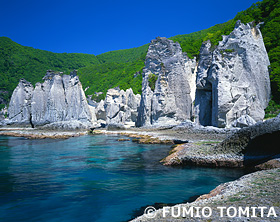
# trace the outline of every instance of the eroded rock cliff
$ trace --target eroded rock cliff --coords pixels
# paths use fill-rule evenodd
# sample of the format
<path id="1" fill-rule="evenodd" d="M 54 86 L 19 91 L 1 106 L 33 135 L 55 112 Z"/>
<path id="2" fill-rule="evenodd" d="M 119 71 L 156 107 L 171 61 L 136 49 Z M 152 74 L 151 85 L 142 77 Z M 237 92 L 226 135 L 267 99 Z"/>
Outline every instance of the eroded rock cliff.
<path id="1" fill-rule="evenodd" d="M 24 80 L 20 80 L 19 84 L 15 90 L 11 99 L 9 107 L 9 119 L 12 124 L 30 124 L 33 126 L 45 125 L 51 123 L 71 121 L 79 121 L 85 123 L 89 123 L 92 121 L 93 117 L 88 105 L 82 86 L 75 71 L 68 75 L 57 74 L 49 70 L 43 79 L 44 83 L 36 83 L 35 90 L 32 85 L 32 84 Z"/>
<path id="2" fill-rule="evenodd" d="M 188 58 L 186 54 L 182 53 L 182 50 L 179 44 L 165 38 L 158 37 L 157 39 L 151 41 L 145 61 L 145 67 L 143 71 L 142 92 L 140 106 L 138 115 L 137 126 L 149 126 L 153 125 L 158 126 L 177 124 L 187 119 L 191 119 L 192 115 L 192 103 L 194 99 L 195 85 L 190 83 L 194 83 L 195 77 L 196 61 Z"/>
<path id="3" fill-rule="evenodd" d="M 245 25 L 238 21 L 235 26 L 235 28 L 231 34 L 227 36 L 223 36 L 223 39 L 216 48 L 212 50 L 210 41 L 204 42 L 200 50 L 200 55 L 197 74 L 197 87 L 195 104 L 196 116 L 196 121 L 202 125 L 210 125 L 219 127 L 246 126 L 253 124 L 264 119 L 264 110 L 267 106 L 270 98 L 270 84 L 268 68 L 270 64 L 259 27 L 251 23 Z"/>
<path id="4" fill-rule="evenodd" d="M 8 117 L 11 122 L 22 125 L 30 125 L 31 119 L 31 100 L 33 93 L 34 88 L 32 84 L 24 79 L 20 79 L 18 86 L 17 86 L 13 92 L 10 102 L 8 110 Z"/>

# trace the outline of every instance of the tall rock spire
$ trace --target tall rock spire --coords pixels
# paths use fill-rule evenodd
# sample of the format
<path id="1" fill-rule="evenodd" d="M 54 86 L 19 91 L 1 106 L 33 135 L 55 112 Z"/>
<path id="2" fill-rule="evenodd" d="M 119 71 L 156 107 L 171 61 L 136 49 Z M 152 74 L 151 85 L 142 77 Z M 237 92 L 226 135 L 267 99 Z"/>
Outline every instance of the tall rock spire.
<path id="1" fill-rule="evenodd" d="M 238 21 L 232 33 L 227 36 L 223 36 L 223 39 L 215 50 L 211 51 L 211 42 L 204 42 L 200 50 L 200 58 L 197 75 L 197 86 L 196 99 L 195 103 L 196 117 L 197 122 L 203 125 L 211 125 L 219 127 L 245 126 L 264 119 L 264 110 L 267 106 L 270 99 L 270 84 L 268 68 L 270 64 L 259 27 L 251 23 L 245 25 Z"/>
<path id="2" fill-rule="evenodd" d="M 196 90 L 190 86 L 192 81 L 194 84 L 196 63 L 195 59 L 192 60 L 188 58 L 186 54 L 182 53 L 182 50 L 179 44 L 165 38 L 158 37 L 157 39 L 151 41 L 146 58 L 145 65 L 143 72 L 142 92 L 137 124 L 139 126 L 164 125 L 177 124 L 187 119 L 190 119 L 192 115 L 192 92 Z"/>

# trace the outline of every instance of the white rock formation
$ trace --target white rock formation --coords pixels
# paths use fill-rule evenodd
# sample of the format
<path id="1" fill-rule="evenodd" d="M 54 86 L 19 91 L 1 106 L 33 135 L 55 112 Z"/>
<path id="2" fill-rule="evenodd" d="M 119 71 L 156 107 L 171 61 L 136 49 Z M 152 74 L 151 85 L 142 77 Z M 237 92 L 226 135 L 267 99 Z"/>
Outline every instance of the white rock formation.
<path id="1" fill-rule="evenodd" d="M 31 99 L 33 92 L 34 88 L 32 84 L 29 82 L 23 79 L 21 79 L 18 85 L 13 92 L 10 102 L 8 110 L 8 117 L 11 123 L 12 122 L 17 124 L 26 125 L 30 125 L 31 117 Z"/>
<path id="2" fill-rule="evenodd" d="M 137 126 L 147 126 L 156 125 L 160 126 L 177 124 L 188 119 L 191 119 L 192 115 L 192 103 L 194 99 L 195 87 L 195 82 L 196 60 L 189 59 L 186 54 L 182 53 L 182 50 L 179 44 L 165 38 L 158 37 L 157 39 L 151 41 L 146 58 L 145 65 L 143 72 L 142 91 L 141 100 L 137 122 Z"/>
<path id="3" fill-rule="evenodd" d="M 228 36 L 223 36 L 223 40 L 219 44 L 217 48 L 212 52 L 210 41 L 204 42 L 200 50 L 200 59 L 197 74 L 197 88 L 195 105 L 196 115 L 196 121 L 202 125 L 210 125 L 220 127 L 229 127 L 236 126 L 240 123 L 242 126 L 249 125 L 264 119 L 264 110 L 267 106 L 270 98 L 270 84 L 268 68 L 270 64 L 261 33 L 258 26 L 254 26 L 251 22 L 245 25 L 238 21 L 232 33 Z"/>
<path id="4" fill-rule="evenodd" d="M 96 109 L 96 116 L 98 121 L 102 120 L 107 122 L 105 124 L 122 124 L 128 126 L 134 126 L 137 118 L 137 110 L 139 106 L 141 97 L 139 94 L 135 95 L 131 88 L 125 91 L 118 88 L 108 89 L 106 96 L 105 101 L 102 100 L 98 105 Z"/>
<path id="5" fill-rule="evenodd" d="M 98 104 L 95 110 L 97 120 L 102 120 L 106 122 L 107 117 L 106 116 L 106 112 L 104 106 L 104 100 L 101 100 Z"/>
<path id="6" fill-rule="evenodd" d="M 36 83 L 35 90 L 32 85 L 24 80 L 21 80 L 14 92 L 9 107 L 9 118 L 11 123 L 28 123 L 34 126 L 42 125 L 64 121 L 79 121 L 85 123 L 90 123 L 97 118 L 95 118 L 95 112 L 90 110 L 81 84 L 75 71 L 70 74 L 72 75 L 62 75 L 56 74 L 52 71 L 48 71 L 46 75 L 43 79 L 45 83 Z"/>

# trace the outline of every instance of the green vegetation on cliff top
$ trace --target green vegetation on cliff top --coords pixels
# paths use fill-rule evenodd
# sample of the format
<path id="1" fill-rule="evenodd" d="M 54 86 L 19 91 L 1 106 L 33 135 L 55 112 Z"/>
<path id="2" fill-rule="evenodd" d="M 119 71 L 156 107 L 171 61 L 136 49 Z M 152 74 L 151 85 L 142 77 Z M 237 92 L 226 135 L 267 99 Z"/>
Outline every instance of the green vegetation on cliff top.
<path id="1" fill-rule="evenodd" d="M 132 88 L 135 93 L 141 93 L 141 71 L 144 66 L 145 57 L 148 49 L 148 44 L 137 48 L 113 51 L 94 56 L 94 55 L 70 53 L 54 53 L 28 47 L 22 46 L 5 37 L 0 37 L 0 98 L 1 96 L 1 91 L 8 91 L 6 97 L 10 96 L 13 90 L 21 77 L 33 83 L 40 81 L 45 74 L 46 70 L 51 69 L 68 73 L 71 70 L 78 69 L 78 74 L 82 83 L 84 88 L 89 87 L 85 94 L 90 95 L 97 91 L 105 92 L 110 88 L 118 86 L 123 89 Z M 191 58 L 199 55 L 199 50 L 203 41 L 210 39 L 213 45 L 217 45 L 220 40 L 222 40 L 222 35 L 227 35 L 232 31 L 237 20 L 247 23 L 253 21 L 257 23 L 264 22 L 261 29 L 265 45 L 271 62 L 270 73 L 273 103 L 272 101 L 267 111 L 268 113 L 279 109 L 280 99 L 280 0 L 264 0 L 254 4 L 246 10 L 238 13 L 235 18 L 225 23 L 219 24 L 204 30 L 184 35 L 178 35 L 170 38 L 171 40 L 179 42 L 183 50 Z"/>

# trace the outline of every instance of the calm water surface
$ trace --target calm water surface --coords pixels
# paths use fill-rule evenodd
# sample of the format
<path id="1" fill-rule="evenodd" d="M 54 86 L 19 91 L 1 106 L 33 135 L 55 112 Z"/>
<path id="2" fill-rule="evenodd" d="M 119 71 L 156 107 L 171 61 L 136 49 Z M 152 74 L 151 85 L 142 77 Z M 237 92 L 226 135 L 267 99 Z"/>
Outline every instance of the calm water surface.
<path id="1" fill-rule="evenodd" d="M 31 140 L 20 138 L 0 136 L 0 221 L 57 221 L 61 222 L 82 221 L 126 221 L 132 218 L 135 212 L 142 207 L 156 203 L 180 203 L 197 194 L 207 193 L 221 183 L 236 179 L 242 175 L 243 171 L 226 169 L 188 168 L 177 168 L 163 166 L 157 162 L 169 153 L 170 146 L 160 145 L 147 145 L 137 144 L 130 141 L 118 142 L 116 136 L 97 135 L 72 138 L 65 140 Z"/>

